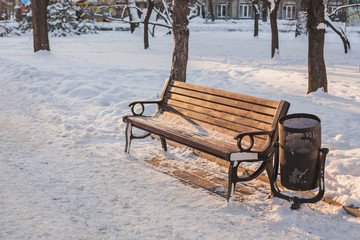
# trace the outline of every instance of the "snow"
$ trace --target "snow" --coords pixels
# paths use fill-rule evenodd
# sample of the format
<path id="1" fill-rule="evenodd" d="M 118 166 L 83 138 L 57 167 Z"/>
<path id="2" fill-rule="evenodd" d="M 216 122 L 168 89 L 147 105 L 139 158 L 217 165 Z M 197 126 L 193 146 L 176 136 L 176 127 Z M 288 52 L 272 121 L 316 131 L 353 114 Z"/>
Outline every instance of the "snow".
<path id="1" fill-rule="evenodd" d="M 311 128 L 319 124 L 319 121 L 308 117 L 306 116 L 300 116 L 302 117 L 291 118 L 286 120 L 281 124 L 284 126 L 290 128 L 296 129 L 300 129 Z"/>
<path id="2" fill-rule="evenodd" d="M 317 27 L 318 30 L 322 30 L 326 29 L 326 27 L 325 23 L 319 23 Z"/>
<path id="3" fill-rule="evenodd" d="M 344 209 L 321 202 L 314 204 L 303 204 L 298 211 L 290 210 L 290 203 L 278 198 L 265 199 L 269 192 L 260 191 L 241 202 L 236 202 L 228 206 L 225 199 L 197 188 L 193 188 L 147 165 L 144 160 L 161 151 L 161 144 L 151 139 L 133 141 L 131 155 L 123 154 L 125 140 L 122 116 L 130 113 L 129 103 L 136 100 L 155 100 L 159 98 L 164 83 L 170 72 L 173 38 L 157 27 L 156 37 L 150 39 L 150 49 L 144 50 L 141 30 L 136 32 L 108 31 L 97 34 L 50 39 L 51 52 L 33 53 L 32 35 L 28 35 L 0 38 L 0 162 L 0 239 L 237 239 L 241 238 L 262 239 L 358 239 L 360 219 L 345 214 Z M 307 95 L 307 38 L 294 38 L 295 23 L 279 21 L 280 37 L 280 51 L 276 59 L 270 59 L 270 32 L 268 23 L 261 23 L 259 38 L 252 38 L 252 21 L 217 21 L 213 24 L 203 24 L 203 19 L 190 22 L 190 46 L 187 82 L 275 100 L 282 99 L 291 102 L 290 113 L 309 113 L 321 117 L 323 147 L 330 149 L 326 164 L 325 175 L 326 195 L 342 204 L 360 207 L 360 77 L 359 67 L 360 43 L 359 28 L 351 27 L 346 29 L 353 49 L 345 56 L 340 38 L 327 28 L 325 48 L 329 93 L 320 91 Z M 184 162 L 190 160 L 203 161 L 186 149 L 170 148 L 165 155 Z"/>

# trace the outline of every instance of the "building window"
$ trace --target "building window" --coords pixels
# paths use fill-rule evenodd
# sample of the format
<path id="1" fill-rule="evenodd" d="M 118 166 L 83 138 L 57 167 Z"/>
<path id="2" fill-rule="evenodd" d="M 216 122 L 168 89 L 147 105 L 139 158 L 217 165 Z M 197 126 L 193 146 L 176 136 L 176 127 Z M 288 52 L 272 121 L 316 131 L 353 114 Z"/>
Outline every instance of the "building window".
<path id="1" fill-rule="evenodd" d="M 219 3 L 218 6 L 217 16 L 220 18 L 222 18 L 229 17 L 230 15 L 230 4 L 228 3 Z"/>
<path id="2" fill-rule="evenodd" d="M 294 19 L 296 18 L 295 5 L 285 5 L 283 6 L 282 17 L 284 19 Z"/>
<path id="3" fill-rule="evenodd" d="M 239 4 L 239 18 L 251 18 L 252 16 L 252 5 L 248 4 Z"/>

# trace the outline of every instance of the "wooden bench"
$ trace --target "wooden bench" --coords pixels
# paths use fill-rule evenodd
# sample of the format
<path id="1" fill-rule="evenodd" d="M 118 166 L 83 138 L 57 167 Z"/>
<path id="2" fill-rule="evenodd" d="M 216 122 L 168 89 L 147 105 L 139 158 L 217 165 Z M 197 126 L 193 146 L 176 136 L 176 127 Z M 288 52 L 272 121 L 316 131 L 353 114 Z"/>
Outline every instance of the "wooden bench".
<path id="1" fill-rule="evenodd" d="M 252 180 L 266 170 L 270 180 L 273 170 L 272 157 L 274 148 L 273 144 L 278 138 L 276 129 L 279 118 L 287 114 L 290 104 L 285 101 L 275 101 L 231 92 L 192 84 L 176 81 L 168 80 L 165 84 L 161 97 L 159 101 L 137 101 L 130 104 L 132 115 L 122 117 L 126 125 L 125 133 L 126 139 L 125 152 L 129 153 L 132 139 L 144 138 L 152 134 L 159 136 L 163 150 L 167 150 L 166 139 L 170 140 L 214 156 L 229 162 L 227 201 L 231 198 L 237 182 Z M 241 162 L 255 162 L 260 161 L 258 169 L 250 175 L 238 176 L 238 167 Z M 157 110 L 152 116 L 144 116 L 145 105 L 152 104 L 157 105 Z M 146 131 L 145 135 L 139 136 L 133 134 L 133 126 Z"/>

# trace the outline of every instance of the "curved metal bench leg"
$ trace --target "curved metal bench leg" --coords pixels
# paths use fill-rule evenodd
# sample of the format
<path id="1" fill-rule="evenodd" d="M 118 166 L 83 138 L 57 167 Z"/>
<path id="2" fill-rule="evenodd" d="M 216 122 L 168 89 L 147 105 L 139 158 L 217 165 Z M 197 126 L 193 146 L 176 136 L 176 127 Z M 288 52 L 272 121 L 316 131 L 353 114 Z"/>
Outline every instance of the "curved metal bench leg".
<path id="1" fill-rule="evenodd" d="M 240 163 L 239 161 L 234 161 L 230 162 L 230 163 L 228 175 L 228 186 L 227 199 L 228 203 L 233 197 L 235 189 L 236 184 L 239 180 L 237 172 L 238 168 L 238 167 Z"/>
<path id="2" fill-rule="evenodd" d="M 126 125 L 125 132 L 126 143 L 125 144 L 125 148 L 124 152 L 128 154 L 129 154 L 130 150 L 130 148 L 132 137 L 132 124 L 128 122 Z"/>
<path id="3" fill-rule="evenodd" d="M 131 123 L 127 122 L 125 130 L 125 137 L 126 139 L 125 148 L 124 152 L 128 154 L 130 153 L 130 147 L 132 139 L 142 139 L 147 137 L 151 135 L 151 133 L 145 131 L 145 134 L 141 135 L 134 135 L 132 129 L 133 129 L 133 125 Z M 166 143 L 165 146 L 166 148 Z"/>

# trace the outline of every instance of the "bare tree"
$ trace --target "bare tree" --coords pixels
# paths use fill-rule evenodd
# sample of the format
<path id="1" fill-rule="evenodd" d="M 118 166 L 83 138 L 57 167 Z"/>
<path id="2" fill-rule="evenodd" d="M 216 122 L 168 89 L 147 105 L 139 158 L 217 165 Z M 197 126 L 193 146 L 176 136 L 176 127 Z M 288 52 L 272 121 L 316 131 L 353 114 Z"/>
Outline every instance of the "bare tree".
<path id="1" fill-rule="evenodd" d="M 272 38 L 271 43 L 271 58 L 272 58 L 277 54 L 279 53 L 279 39 L 278 34 L 277 17 L 277 13 L 281 0 L 263 0 L 263 3 L 269 8 L 270 12 L 270 18 L 271 34 Z"/>
<path id="2" fill-rule="evenodd" d="M 0 1 L 0 20 L 4 20 L 3 16 L 5 7 L 4 5 L 5 5 L 3 1 Z"/>
<path id="3" fill-rule="evenodd" d="M 344 31 L 340 27 L 336 26 L 329 16 L 329 15 L 326 11 L 325 16 L 325 22 L 333 31 L 339 35 L 343 43 L 345 54 L 349 51 L 347 50 L 350 49 L 350 43 Z"/>
<path id="4" fill-rule="evenodd" d="M 149 21 L 152 11 L 154 7 L 154 2 L 151 0 L 147 0 L 148 6 L 146 14 L 144 20 L 144 47 L 146 50 L 149 46 L 149 36 L 148 38 L 149 31 L 148 27 L 149 23 Z"/>
<path id="5" fill-rule="evenodd" d="M 345 53 L 347 53 L 350 48 L 350 43 L 345 33 L 341 27 L 335 25 L 331 18 L 331 17 L 335 15 L 336 12 L 342 9 L 346 8 L 352 5 L 345 5 L 337 7 L 330 15 L 329 13 L 325 11 L 324 16 L 324 21 L 334 32 L 338 34 L 341 39 L 343 43 Z M 301 0 L 300 6 L 300 10 L 298 14 L 296 27 L 295 36 L 296 37 L 302 35 L 306 35 L 307 33 L 307 26 L 306 28 L 308 9 L 310 0 Z"/>
<path id="6" fill-rule="evenodd" d="M 332 19 L 338 12 L 342 10 L 347 9 L 350 7 L 359 7 L 360 5 L 360 3 L 354 3 L 356 4 L 352 4 L 339 6 L 335 9 L 331 13 L 325 12 L 325 23 L 332 28 L 332 30 L 338 34 L 341 39 L 343 43 L 345 53 L 347 53 L 350 48 L 350 43 L 345 33 L 342 28 L 337 26 L 333 23 Z"/>
<path id="7" fill-rule="evenodd" d="M 209 23 L 208 22 L 209 17 L 213 23 L 215 20 L 215 16 L 213 10 L 213 5 L 211 0 L 205 0 L 201 1 L 197 0 L 197 1 L 201 6 L 202 4 L 203 10 L 202 8 L 203 13 L 202 14 L 205 19 L 205 23 Z"/>
<path id="8" fill-rule="evenodd" d="M 15 12 L 16 21 L 19 22 L 21 21 L 23 17 L 22 16 L 22 6 L 21 8 L 22 1 L 20 0 L 16 0 L 16 8 L 15 6 L 16 14 Z"/>
<path id="9" fill-rule="evenodd" d="M 187 17 L 189 0 L 174 0 L 173 11 L 173 26 L 174 44 L 174 48 L 172 58 L 172 67 L 170 75 L 170 79 L 185 82 L 186 80 L 186 72 L 188 57 L 188 48 L 189 36 L 188 21 Z"/>
<path id="10" fill-rule="evenodd" d="M 258 5 L 259 0 L 253 0 L 251 1 L 252 3 L 254 15 L 254 37 L 258 36 L 259 29 L 259 25 L 260 11 Z"/>
<path id="11" fill-rule="evenodd" d="M 208 0 L 209 4 L 209 10 L 211 21 L 214 22 L 215 21 L 215 17 L 213 4 L 212 1 Z"/>
<path id="12" fill-rule="evenodd" d="M 325 33 L 324 4 L 324 0 L 309 0 L 308 10 L 307 14 L 308 18 L 308 22 L 307 26 L 308 32 L 308 94 L 316 91 L 321 88 L 326 92 L 328 91 L 326 69 L 324 58 L 324 37 Z"/>
<path id="13" fill-rule="evenodd" d="M 132 34 L 138 26 L 140 21 L 138 14 L 138 11 L 136 5 L 136 1 L 134 0 L 127 0 L 128 9 L 129 13 L 130 23 L 130 29 Z"/>
<path id="14" fill-rule="evenodd" d="M 263 22 L 267 22 L 267 17 L 268 13 L 267 9 L 268 9 L 266 5 L 266 3 L 265 5 L 263 0 L 262 2 L 262 20 Z"/>
<path id="15" fill-rule="evenodd" d="M 34 41 L 34 52 L 36 52 L 40 50 L 45 50 L 50 51 L 49 39 L 48 37 L 47 16 L 47 7 L 49 3 L 49 0 L 31 0 L 32 10 L 33 35 Z"/>

